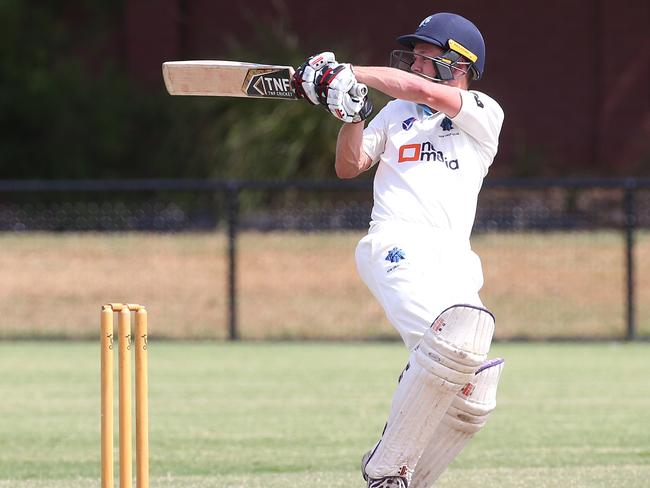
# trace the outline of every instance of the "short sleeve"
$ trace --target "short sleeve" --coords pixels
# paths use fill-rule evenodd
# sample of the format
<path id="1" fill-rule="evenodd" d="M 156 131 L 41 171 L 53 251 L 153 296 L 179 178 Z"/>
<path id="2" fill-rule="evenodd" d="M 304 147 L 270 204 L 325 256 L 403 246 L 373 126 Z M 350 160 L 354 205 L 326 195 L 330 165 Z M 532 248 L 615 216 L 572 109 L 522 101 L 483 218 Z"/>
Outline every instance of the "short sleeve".
<path id="1" fill-rule="evenodd" d="M 498 140 L 504 117 L 504 112 L 497 102 L 485 94 L 475 91 L 467 91 L 461 90 L 462 107 L 459 113 L 451 119 L 456 123 L 458 127 L 468 134 L 486 149 L 491 158 L 495 157 L 498 147 Z"/>
<path id="2" fill-rule="evenodd" d="M 386 111 L 389 106 L 386 106 L 376 115 L 364 130 L 363 137 L 363 150 L 371 159 L 374 165 L 377 163 L 381 155 L 385 149 L 387 137 Z"/>

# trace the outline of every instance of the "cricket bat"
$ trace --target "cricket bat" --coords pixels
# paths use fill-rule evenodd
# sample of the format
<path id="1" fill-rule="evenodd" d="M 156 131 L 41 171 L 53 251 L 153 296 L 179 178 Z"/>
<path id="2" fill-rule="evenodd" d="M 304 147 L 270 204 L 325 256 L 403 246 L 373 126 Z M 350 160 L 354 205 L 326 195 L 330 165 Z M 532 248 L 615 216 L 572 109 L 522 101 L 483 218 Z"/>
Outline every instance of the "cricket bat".
<path id="1" fill-rule="evenodd" d="M 163 76 L 168 93 L 172 95 L 219 96 L 283 99 L 287 100 L 298 99 L 292 84 L 292 77 L 295 70 L 292 66 L 270 65 L 232 61 L 203 60 L 205 61 L 181 61 L 165 62 L 162 66 Z M 355 96 L 362 97 L 367 95 L 367 86 L 357 83 L 350 92 Z"/>

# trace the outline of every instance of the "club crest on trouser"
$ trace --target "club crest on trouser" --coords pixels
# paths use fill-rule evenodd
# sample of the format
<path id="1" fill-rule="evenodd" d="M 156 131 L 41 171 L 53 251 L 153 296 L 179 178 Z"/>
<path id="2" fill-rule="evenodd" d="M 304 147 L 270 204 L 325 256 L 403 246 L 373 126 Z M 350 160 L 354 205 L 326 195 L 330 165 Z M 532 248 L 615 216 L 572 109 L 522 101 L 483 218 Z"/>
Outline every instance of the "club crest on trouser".
<path id="1" fill-rule="evenodd" d="M 400 261 L 401 260 L 406 258 L 405 254 L 403 250 L 396 247 L 393 247 L 392 249 L 388 251 L 387 255 L 384 260 L 391 262 L 392 263 L 396 263 Z"/>
<path id="2" fill-rule="evenodd" d="M 247 95 L 257 97 L 283 98 L 292 99 L 297 97 L 291 85 L 291 78 L 292 74 L 289 69 L 283 69 L 279 70 L 271 69 L 250 69 L 247 74 L 243 84 L 242 89 Z"/>

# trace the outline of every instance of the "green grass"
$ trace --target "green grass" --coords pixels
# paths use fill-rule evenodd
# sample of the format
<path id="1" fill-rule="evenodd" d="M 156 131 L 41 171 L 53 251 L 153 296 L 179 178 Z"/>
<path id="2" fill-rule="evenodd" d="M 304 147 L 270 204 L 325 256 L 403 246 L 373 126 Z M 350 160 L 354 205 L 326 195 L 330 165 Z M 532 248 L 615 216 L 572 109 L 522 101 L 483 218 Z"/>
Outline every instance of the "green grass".
<path id="1" fill-rule="evenodd" d="M 152 487 L 362 487 L 358 466 L 361 454 L 373 443 L 383 426 L 397 376 L 407 357 L 401 344 L 269 343 L 152 343 L 150 349 L 150 422 Z M 515 487 L 645 487 L 650 476 L 650 369 L 648 344 L 495 344 L 491 356 L 504 356 L 507 362 L 500 386 L 498 407 L 485 427 L 458 458 L 436 486 Z M 29 487 L 98 487 L 99 458 L 99 384 L 98 343 L 0 342 L 0 487 L 24 488 Z"/>

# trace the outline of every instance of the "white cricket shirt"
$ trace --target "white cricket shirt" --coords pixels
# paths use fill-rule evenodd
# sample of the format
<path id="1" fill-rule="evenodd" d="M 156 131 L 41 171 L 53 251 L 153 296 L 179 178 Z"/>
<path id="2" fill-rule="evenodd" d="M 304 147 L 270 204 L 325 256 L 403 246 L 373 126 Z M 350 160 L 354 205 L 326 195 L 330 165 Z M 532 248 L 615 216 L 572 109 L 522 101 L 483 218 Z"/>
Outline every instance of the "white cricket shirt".
<path id="1" fill-rule="evenodd" d="M 364 131 L 363 149 L 375 164 L 379 162 L 374 181 L 374 204 L 372 214 L 372 222 L 394 221 L 421 224 L 451 231 L 455 238 L 468 241 L 474 221 L 478 196 L 482 183 L 497 151 L 498 139 L 504 116 L 503 111 L 496 101 L 484 94 L 476 91 L 461 91 L 462 109 L 453 119 L 440 112 L 429 116 L 415 103 L 399 100 L 390 101 L 370 123 Z"/>

